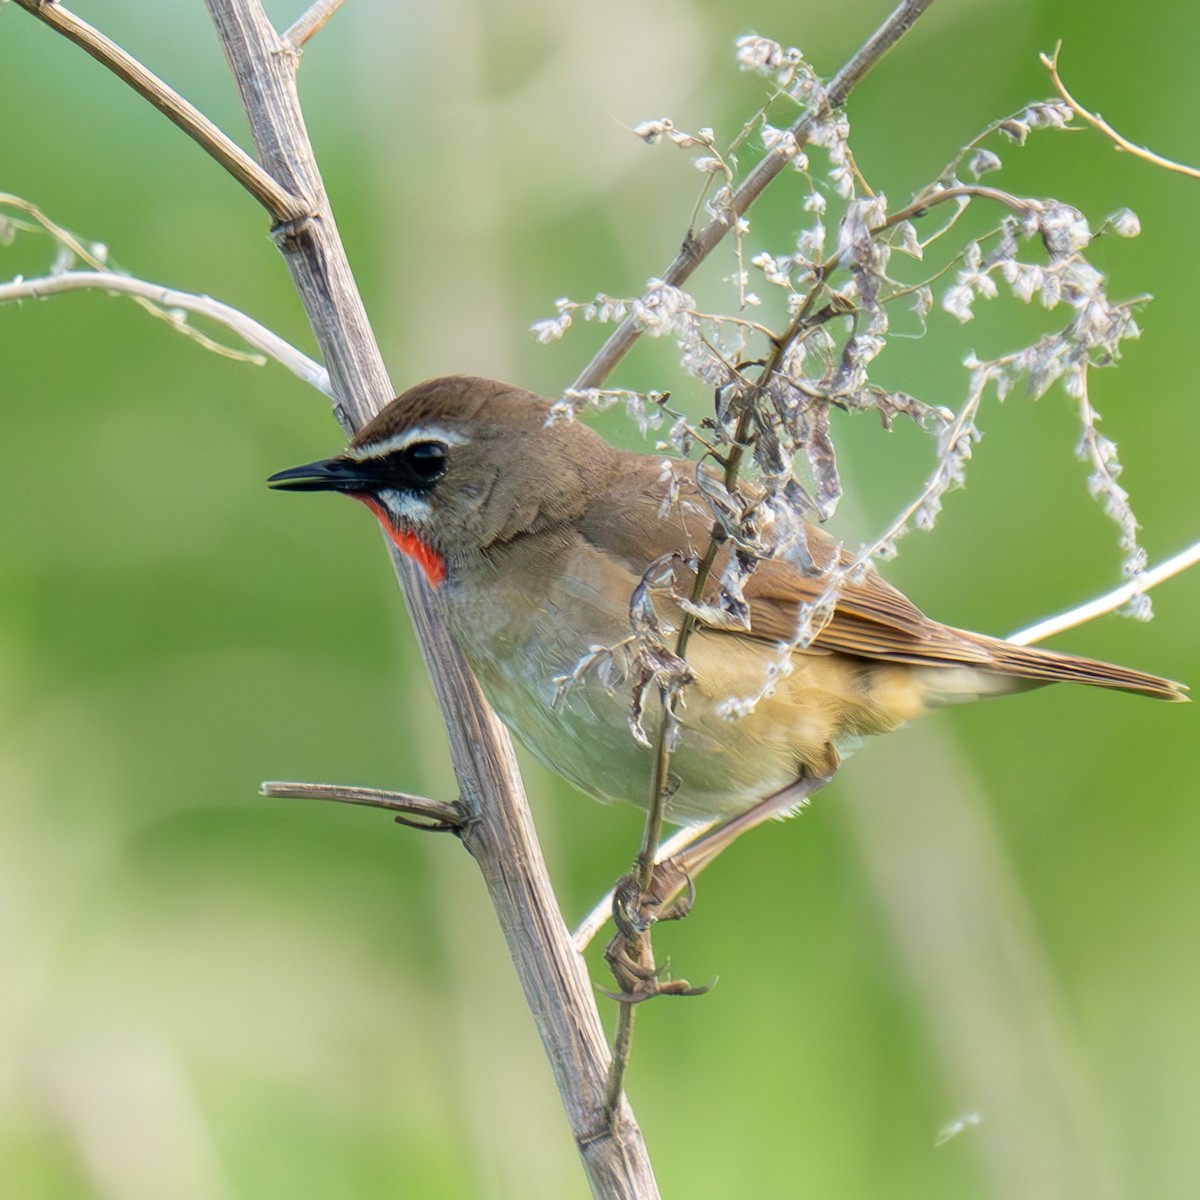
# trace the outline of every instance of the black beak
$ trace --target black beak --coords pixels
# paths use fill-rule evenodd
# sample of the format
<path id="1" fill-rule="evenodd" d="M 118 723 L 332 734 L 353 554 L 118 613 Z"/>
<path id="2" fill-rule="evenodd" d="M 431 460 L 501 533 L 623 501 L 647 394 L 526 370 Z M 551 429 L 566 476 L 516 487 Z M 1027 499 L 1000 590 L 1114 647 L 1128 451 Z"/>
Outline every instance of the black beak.
<path id="1" fill-rule="evenodd" d="M 372 478 L 368 469 L 364 469 L 364 464 L 345 458 L 332 458 L 288 469 L 271 476 L 267 481 L 270 486 L 283 490 L 313 491 L 328 490 L 344 492 L 364 492 L 373 490 L 379 486 L 379 481 Z"/>

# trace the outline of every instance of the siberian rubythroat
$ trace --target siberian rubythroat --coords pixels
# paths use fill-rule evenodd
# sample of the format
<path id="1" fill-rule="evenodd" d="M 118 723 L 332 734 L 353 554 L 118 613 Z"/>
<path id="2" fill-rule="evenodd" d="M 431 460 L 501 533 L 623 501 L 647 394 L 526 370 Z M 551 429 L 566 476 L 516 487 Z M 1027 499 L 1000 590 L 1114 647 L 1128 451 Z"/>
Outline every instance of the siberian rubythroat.
<path id="1" fill-rule="evenodd" d="M 542 761 L 593 797 L 646 804 L 650 790 L 652 752 L 631 735 L 631 695 L 644 664 L 631 625 L 631 599 L 653 563 L 671 564 L 646 578 L 661 637 L 673 646 L 698 559 L 708 546 L 714 517 L 695 481 L 695 464 L 615 449 L 580 422 L 550 419 L 550 401 L 486 378 L 449 377 L 422 383 L 392 402 L 336 457 L 281 472 L 268 481 L 279 488 L 340 491 L 368 505 L 394 543 L 420 564 L 442 605 L 453 635 L 498 715 Z M 764 559 L 749 574 L 742 592 L 749 611 L 739 620 L 722 620 L 715 604 L 700 607 L 701 623 L 687 646 L 688 681 L 678 708 L 681 734 L 670 764 L 677 785 L 668 803 L 667 818 L 682 824 L 736 814 L 806 775 L 829 775 L 847 746 L 863 735 L 886 732 L 933 707 L 1026 690 L 1054 681 L 1083 683 L 1172 700 L 1185 699 L 1183 685 L 1119 666 L 1012 644 L 931 621 L 871 568 L 843 579 L 832 613 L 806 648 L 795 652 L 750 713 L 730 720 L 729 700 L 762 693 L 782 643 L 794 639 L 803 604 L 819 596 L 825 581 L 778 559 Z M 840 553 L 821 530 L 808 528 L 808 548 L 817 568 L 828 568 Z M 710 572 L 712 595 L 732 549 L 727 544 Z M 655 729 L 657 697 L 646 697 L 645 728 Z"/>

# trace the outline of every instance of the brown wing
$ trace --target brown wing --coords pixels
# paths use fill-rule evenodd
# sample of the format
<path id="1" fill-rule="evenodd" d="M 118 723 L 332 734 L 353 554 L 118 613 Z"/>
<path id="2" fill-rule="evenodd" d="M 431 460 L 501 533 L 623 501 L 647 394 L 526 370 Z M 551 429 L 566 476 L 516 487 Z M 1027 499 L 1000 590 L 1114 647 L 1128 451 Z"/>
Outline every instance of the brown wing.
<path id="1" fill-rule="evenodd" d="M 1134 691 L 1164 699 L 1185 699 L 1183 686 L 1155 676 L 1093 660 L 1025 647 L 953 628 L 929 619 L 905 596 L 869 567 L 860 580 L 846 580 L 839 590 L 832 616 L 808 650 L 926 667 L 970 667 L 1047 682 L 1063 680 Z M 690 476 L 692 466 L 640 455 L 621 456 L 622 471 L 609 492 L 592 504 L 579 527 L 583 536 L 604 553 L 621 558 L 636 579 L 652 561 L 676 551 L 699 555 L 707 548 L 712 515 Z M 822 579 L 808 577 L 782 560 L 761 560 L 743 589 L 750 608 L 750 636 L 773 644 L 794 638 L 802 604 L 817 601 L 825 585 Z M 809 550 L 818 567 L 829 567 L 836 552 L 844 563 L 850 560 L 823 531 L 809 526 Z M 663 513 L 667 469 L 674 469 L 678 480 L 678 500 Z M 730 554 L 726 548 L 717 559 L 705 600 L 716 597 L 716 582 Z M 682 568 L 677 573 L 677 589 L 685 594 L 693 576 Z M 731 632 L 712 625 L 713 633 Z"/>
<path id="2" fill-rule="evenodd" d="M 699 556 L 706 550 L 713 521 L 709 508 L 688 474 L 689 464 L 680 471 L 678 501 L 665 513 L 661 512 L 665 489 L 663 461 L 630 454 L 622 460 L 627 469 L 602 503 L 593 503 L 581 524 L 581 533 L 600 550 L 623 559 L 633 575 L 640 576 L 649 563 L 676 550 Z M 813 649 L 908 662 L 986 663 L 989 655 L 947 627 L 930 620 L 902 593 L 885 582 L 872 567 L 859 582 L 847 580 L 839 591 L 833 616 L 814 643 Z M 824 579 L 807 577 L 784 561 L 761 560 L 743 590 L 751 608 L 749 635 L 775 644 L 795 637 L 801 604 L 817 601 L 824 587 Z M 831 565 L 836 549 L 828 534 L 809 526 L 809 550 L 817 566 L 824 568 Z M 706 597 L 710 603 L 717 594 L 717 581 L 730 555 L 727 548 L 717 558 Z M 686 591 L 694 577 L 682 567 L 677 573 L 679 590 Z"/>

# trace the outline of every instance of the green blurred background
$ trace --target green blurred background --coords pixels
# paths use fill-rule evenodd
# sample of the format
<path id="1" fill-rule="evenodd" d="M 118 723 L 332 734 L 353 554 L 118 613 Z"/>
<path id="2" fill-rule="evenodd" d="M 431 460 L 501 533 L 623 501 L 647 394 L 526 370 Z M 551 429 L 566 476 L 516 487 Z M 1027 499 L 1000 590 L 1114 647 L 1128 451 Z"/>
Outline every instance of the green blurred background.
<path id="1" fill-rule="evenodd" d="M 275 366 L 257 369 L 208 355 L 121 299 L 78 294 L 0 311 L 0 507 L 0 1193 L 20 1200 L 583 1196 L 586 1190 L 539 1047 L 474 867 L 453 840 L 396 829 L 382 814 L 255 796 L 266 777 L 352 782 L 454 796 L 445 743 L 378 532 L 355 505 L 270 494 L 266 474 L 334 451 L 341 440 L 324 402 Z M 1200 840 L 1196 709 L 1065 687 L 939 715 L 862 751 L 802 819 L 756 832 L 703 878 L 695 914 L 657 939 L 679 974 L 721 982 L 705 999 L 657 1002 L 642 1012 L 629 1090 L 668 1196 L 970 1197 L 1192 1197 L 1200 1194 Z M 599 343 L 590 326 L 545 349 L 527 331 L 562 295 L 631 294 L 669 261 L 690 215 L 699 179 L 682 152 L 642 146 L 628 127 L 661 114 L 731 137 L 763 91 L 733 66 L 732 39 L 751 29 L 799 46 L 830 74 L 887 12 L 885 3 L 683 2 L 374 4 L 356 0 L 310 46 L 300 75 L 307 116 L 356 272 L 397 386 L 445 371 L 480 371 L 555 393 Z M 0 189 L 26 196 L 138 275 L 238 305 L 307 349 L 312 342 L 260 210 L 185 138 L 76 49 L 9 4 L 0 11 Z M 1035 55 L 1065 38 L 1064 70 L 1074 90 L 1134 139 L 1198 162 L 1200 8 L 1180 0 L 1149 6 L 941 1 L 853 97 L 854 147 L 868 179 L 901 200 L 983 125 L 1050 90 Z M 1200 531 L 1200 410 L 1193 399 L 1197 185 L 1115 154 L 1098 137 L 1041 135 L 1000 180 L 1077 204 L 1095 219 L 1126 203 L 1142 216 L 1143 237 L 1096 249 L 1118 295 L 1154 292 L 1142 340 L 1092 382 L 1155 561 Z M 1070 401 L 1059 392 L 987 408 L 977 462 L 932 536 L 911 536 L 887 573 L 934 616 L 1000 634 L 1118 583 L 1115 531 L 1087 496 Z M 240 138 L 245 128 L 201 4 L 80 3 L 78 8 Z M 567 920 L 580 917 L 631 857 L 640 815 L 593 804 L 531 765 L 527 781 Z M 1149 626 L 1108 617 L 1054 644 L 1200 681 L 1200 572 L 1163 586 Z M 929 467 L 927 443 L 862 419 L 844 433 L 848 537 L 878 526 Z M 1007 350 L 1029 317 L 998 301 L 964 332 L 897 350 L 899 385 L 936 404 L 962 397 L 961 353 Z M 704 399 L 660 345 L 641 349 L 614 381 Z M 44 238 L 0 248 L 0 277 L 44 273 L 53 254 Z M 753 225 L 756 245 L 786 246 L 792 222 L 780 203 Z M 696 282 L 701 297 L 720 296 L 727 256 Z M 963 1134 L 935 1148 L 939 1128 L 966 1117 Z M 303 5 L 270 5 L 282 27 Z"/>

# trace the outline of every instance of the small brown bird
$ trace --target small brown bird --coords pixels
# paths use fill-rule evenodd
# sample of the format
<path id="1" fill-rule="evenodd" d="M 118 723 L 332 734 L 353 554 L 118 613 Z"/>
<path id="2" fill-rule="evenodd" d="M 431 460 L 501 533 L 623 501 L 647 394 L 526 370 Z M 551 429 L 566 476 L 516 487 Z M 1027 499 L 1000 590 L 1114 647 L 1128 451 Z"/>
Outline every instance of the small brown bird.
<path id="1" fill-rule="evenodd" d="M 551 402 L 519 388 L 480 378 L 446 377 L 421 384 L 397 398 L 364 428 L 342 455 L 275 474 L 269 482 L 284 489 L 340 491 L 368 505 L 396 546 L 420 563 L 444 608 L 453 634 L 499 716 L 543 762 L 594 798 L 647 803 L 653 754 L 630 734 L 630 710 L 637 649 L 631 634 L 630 599 L 652 563 L 676 553 L 673 575 L 650 592 L 669 647 L 684 615 L 674 596 L 688 594 L 694 576 L 688 566 L 707 548 L 714 519 L 695 481 L 695 464 L 616 449 L 580 422 L 549 420 Z M 741 719 L 729 719 L 728 700 L 761 692 L 781 643 L 794 638 L 802 602 L 816 599 L 825 584 L 780 560 L 763 560 L 744 583 L 748 628 L 703 618 L 686 651 L 691 680 L 680 707 L 681 737 L 670 764 L 679 783 L 669 800 L 668 819 L 686 824 L 736 814 L 800 778 L 832 774 L 847 746 L 863 735 L 886 732 L 934 707 L 1016 692 L 1058 681 L 1090 684 L 1170 700 L 1186 699 L 1183 685 L 1117 665 L 1016 645 L 931 621 L 870 567 L 858 578 L 845 578 L 831 617 L 806 649 L 794 652 L 771 692 Z M 819 568 L 848 559 L 822 531 L 809 528 L 809 549 Z M 730 551 L 726 546 L 710 578 L 717 580 Z M 591 654 L 604 667 L 580 668 Z M 650 705 L 646 728 L 659 719 Z"/>

